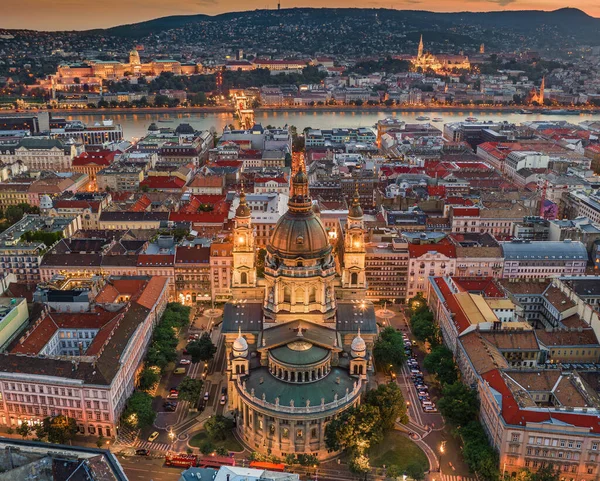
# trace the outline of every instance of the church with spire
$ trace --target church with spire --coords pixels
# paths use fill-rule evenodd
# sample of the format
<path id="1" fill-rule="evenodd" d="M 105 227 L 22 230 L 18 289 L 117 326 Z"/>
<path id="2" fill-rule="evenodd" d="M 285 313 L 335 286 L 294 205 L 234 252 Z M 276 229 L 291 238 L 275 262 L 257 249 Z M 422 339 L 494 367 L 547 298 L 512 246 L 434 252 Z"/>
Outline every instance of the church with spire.
<path id="1" fill-rule="evenodd" d="M 530 105 L 534 104 L 539 105 L 544 105 L 545 95 L 545 77 L 542 77 L 540 87 L 538 92 L 534 86 L 529 93 L 527 98 L 526 103 Z"/>
<path id="2" fill-rule="evenodd" d="M 364 219 L 357 191 L 352 198 L 347 219 L 342 225 L 343 241 L 333 244 L 310 198 L 306 172 L 302 164 L 292 178 L 287 212 L 279 220 L 267 244 L 262 277 L 257 275 L 256 251 L 250 213 L 242 190 L 235 218 L 232 285 L 233 299 L 225 305 L 222 329 L 226 348 L 229 408 L 235 415 L 237 435 L 249 449 L 282 457 L 288 454 L 313 454 L 321 458 L 331 456 L 325 446 L 325 428 L 330 419 L 358 403 L 373 369 L 372 350 L 377 331 L 374 307 L 366 298 Z"/>
<path id="3" fill-rule="evenodd" d="M 433 70 L 434 72 L 458 70 L 469 70 L 471 66 L 468 56 L 463 55 L 443 54 L 435 55 L 429 52 L 425 51 L 423 37 L 421 34 L 416 56 L 411 58 L 413 68 L 420 68 L 424 71 L 429 70 Z"/>

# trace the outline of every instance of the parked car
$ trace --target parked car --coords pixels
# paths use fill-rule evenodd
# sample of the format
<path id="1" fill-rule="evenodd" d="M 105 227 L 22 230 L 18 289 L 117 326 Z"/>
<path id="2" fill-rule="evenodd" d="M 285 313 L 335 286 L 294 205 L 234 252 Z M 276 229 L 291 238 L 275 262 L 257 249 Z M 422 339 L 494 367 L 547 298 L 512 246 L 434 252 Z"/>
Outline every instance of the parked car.
<path id="1" fill-rule="evenodd" d="M 137 449 L 135 452 L 136 455 L 143 456 L 148 456 L 149 454 L 149 450 L 147 449 Z"/>
<path id="2" fill-rule="evenodd" d="M 437 412 L 437 410 L 435 407 L 427 406 L 426 406 L 422 408 L 425 412 L 432 413 Z"/>
<path id="3" fill-rule="evenodd" d="M 206 391 L 203 398 L 205 402 L 206 401 L 209 399 L 209 391 Z"/>
<path id="4" fill-rule="evenodd" d="M 154 431 L 148 438 L 148 441 L 151 442 L 155 441 L 158 437 L 159 436 L 159 432 L 158 431 Z"/>
<path id="5" fill-rule="evenodd" d="M 182 367 L 178 368 L 176 368 L 173 372 L 173 374 L 178 375 L 185 374 L 186 372 L 186 368 Z"/>
<path id="6" fill-rule="evenodd" d="M 180 365 L 189 365 L 191 364 L 191 360 L 183 358 L 179 362 Z"/>
<path id="7" fill-rule="evenodd" d="M 220 405 L 224 405 L 226 404 L 226 400 L 227 396 L 224 394 L 223 394 L 220 399 Z"/>
<path id="8" fill-rule="evenodd" d="M 170 394 L 166 397 L 169 399 L 178 399 L 178 392 L 170 392 Z"/>

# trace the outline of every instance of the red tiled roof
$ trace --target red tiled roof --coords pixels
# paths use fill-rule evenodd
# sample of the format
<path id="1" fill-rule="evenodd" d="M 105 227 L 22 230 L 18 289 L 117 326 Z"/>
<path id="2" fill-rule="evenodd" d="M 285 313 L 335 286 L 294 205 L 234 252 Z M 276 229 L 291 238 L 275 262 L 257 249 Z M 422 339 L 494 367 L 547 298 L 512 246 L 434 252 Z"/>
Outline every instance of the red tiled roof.
<path id="1" fill-rule="evenodd" d="M 469 206 L 473 206 L 474 204 L 472 200 L 467 198 L 459 197 L 447 197 L 445 200 L 445 204 L 448 205 L 456 205 Z"/>
<path id="2" fill-rule="evenodd" d="M 455 298 L 444 278 L 440 277 L 435 277 L 434 281 L 438 287 L 442 294 L 448 309 L 453 315 L 452 319 L 459 334 L 471 326 L 468 318 Z"/>
<path id="3" fill-rule="evenodd" d="M 135 212 L 142 212 L 147 210 L 148 208 L 152 203 L 148 196 L 144 195 L 138 199 L 135 203 L 129 210 Z"/>
<path id="4" fill-rule="evenodd" d="M 527 423 L 534 423 L 551 421 L 553 419 L 572 425 L 591 429 L 592 432 L 596 434 L 600 433 L 600 418 L 596 415 L 591 415 L 554 411 L 550 411 L 550 409 L 539 409 L 533 410 L 520 408 L 511 391 L 508 387 L 500 371 L 496 369 L 483 374 L 482 377 L 491 387 L 502 395 L 501 412 L 503 418 L 507 424 L 524 426 Z"/>
<path id="5" fill-rule="evenodd" d="M 72 200 L 58 200 L 53 203 L 55 209 L 85 209 L 90 208 L 92 212 L 99 212 L 100 202 L 98 201 Z"/>
<path id="6" fill-rule="evenodd" d="M 174 265 L 174 255 L 158 254 L 149 255 L 147 254 L 142 254 L 138 256 L 137 262 L 137 266 L 144 267 L 153 267 L 163 266 L 168 267 Z"/>
<path id="7" fill-rule="evenodd" d="M 228 213 L 226 212 L 205 212 L 189 213 L 171 212 L 169 215 L 169 220 L 175 222 L 189 222 L 199 224 L 222 224 L 226 221 Z"/>
<path id="8" fill-rule="evenodd" d="M 157 176 L 151 176 L 140 182 L 140 186 L 146 186 L 151 189 L 182 189 L 185 185 L 185 181 L 177 177 Z"/>
<path id="9" fill-rule="evenodd" d="M 199 263 L 208 264 L 210 260 L 210 253 L 211 249 L 210 247 L 194 246 L 178 246 L 176 253 L 176 264 L 182 264 Z"/>
<path id="10" fill-rule="evenodd" d="M 461 208 L 453 207 L 452 210 L 452 215 L 455 217 L 479 217 L 480 213 L 480 212 L 479 208 L 473 207 L 467 207 Z"/>
<path id="11" fill-rule="evenodd" d="M 427 186 L 428 194 L 431 196 L 445 197 L 445 186 L 441 185 L 443 186 Z"/>
<path id="12" fill-rule="evenodd" d="M 192 181 L 189 185 L 189 187 L 222 187 L 224 183 L 223 177 L 217 176 L 205 176 L 197 175 Z"/>
<path id="13" fill-rule="evenodd" d="M 254 183 L 257 184 L 263 184 L 271 181 L 276 182 L 280 184 L 287 184 L 287 180 L 285 178 L 281 177 L 268 177 L 264 178 L 255 178 Z"/>
<path id="14" fill-rule="evenodd" d="M 447 243 L 442 242 L 435 244 L 422 244 L 424 245 L 410 244 L 408 245 L 409 253 L 409 258 L 417 258 L 422 256 L 429 252 L 437 252 L 446 256 L 450 258 L 456 258 L 456 249 L 454 245 Z"/>
<path id="15" fill-rule="evenodd" d="M 111 151 L 94 151 L 92 152 L 84 152 L 78 156 L 74 158 L 72 162 L 73 166 L 83 166 L 90 165 L 107 166 L 111 164 L 114 160 L 117 152 Z"/>
<path id="16" fill-rule="evenodd" d="M 479 292 L 483 293 L 484 297 L 501 298 L 505 297 L 504 293 L 500 287 L 496 283 L 494 279 L 490 277 L 473 279 L 474 278 L 468 278 L 452 277 L 452 279 L 461 292 Z"/>

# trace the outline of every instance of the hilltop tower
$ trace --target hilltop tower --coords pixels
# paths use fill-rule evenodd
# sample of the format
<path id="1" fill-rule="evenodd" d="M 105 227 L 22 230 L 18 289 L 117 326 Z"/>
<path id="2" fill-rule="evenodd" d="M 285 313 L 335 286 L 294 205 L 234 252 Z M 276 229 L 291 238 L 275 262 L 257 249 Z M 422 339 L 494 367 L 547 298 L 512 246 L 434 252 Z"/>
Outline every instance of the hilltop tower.
<path id="1" fill-rule="evenodd" d="M 479 51 L 480 54 L 484 54 L 485 52 L 485 47 L 483 42 L 480 46 Z"/>
<path id="2" fill-rule="evenodd" d="M 417 58 L 420 59 L 423 55 L 424 50 L 423 37 L 421 33 L 418 49 Z"/>

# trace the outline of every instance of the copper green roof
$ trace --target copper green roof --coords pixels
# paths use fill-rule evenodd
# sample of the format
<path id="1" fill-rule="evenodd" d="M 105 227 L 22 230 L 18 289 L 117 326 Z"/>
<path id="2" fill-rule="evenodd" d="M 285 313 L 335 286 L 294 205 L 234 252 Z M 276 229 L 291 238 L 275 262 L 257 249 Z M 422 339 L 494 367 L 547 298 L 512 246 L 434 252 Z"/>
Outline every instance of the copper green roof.
<path id="1" fill-rule="evenodd" d="M 346 388 L 351 393 L 354 388 L 355 379 L 350 376 L 346 370 L 334 366 L 328 375 L 321 380 L 309 383 L 288 383 L 275 378 L 269 371 L 267 367 L 253 369 L 246 379 L 246 388 L 249 393 L 254 389 L 254 395 L 261 400 L 264 392 L 266 402 L 275 404 L 278 397 L 281 406 L 290 406 L 290 402 L 293 398 L 295 408 L 306 406 L 306 401 L 309 400 L 311 406 L 317 406 L 321 404 L 321 398 L 327 404 L 335 401 L 335 393 L 340 401 L 346 394 Z M 336 382 L 339 377 L 339 384 Z"/>
<path id="2" fill-rule="evenodd" d="M 313 345 L 309 349 L 301 351 L 299 350 L 293 350 L 286 345 L 270 350 L 270 354 L 276 359 L 284 363 L 292 365 L 299 365 L 297 366 L 313 364 L 326 358 L 329 352 L 328 350 L 318 346 Z"/>

